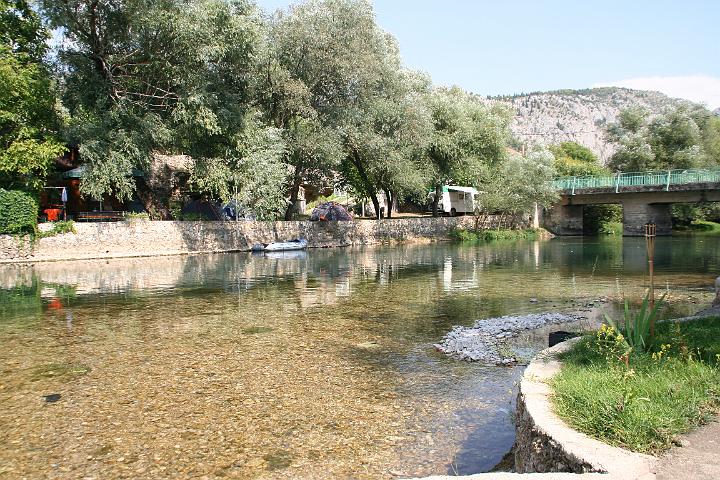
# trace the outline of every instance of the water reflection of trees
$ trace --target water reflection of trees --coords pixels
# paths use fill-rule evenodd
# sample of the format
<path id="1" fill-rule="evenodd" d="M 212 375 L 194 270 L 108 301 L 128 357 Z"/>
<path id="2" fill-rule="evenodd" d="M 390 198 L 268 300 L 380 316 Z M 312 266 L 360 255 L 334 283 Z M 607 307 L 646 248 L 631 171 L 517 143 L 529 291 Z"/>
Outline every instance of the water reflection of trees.
<path id="1" fill-rule="evenodd" d="M 601 239 L 586 237 L 539 242 L 514 242 L 473 245 L 453 245 L 449 244 L 382 246 L 339 249 L 318 249 L 286 256 L 275 257 L 243 253 L 70 262 L 0 267 L 0 285 L 5 294 L 19 287 L 32 287 L 35 283 L 71 286 L 77 296 L 117 295 L 138 297 L 165 294 L 197 297 L 214 292 L 242 294 L 254 289 L 276 286 L 286 299 L 303 308 L 335 304 L 342 299 L 368 295 L 377 296 L 380 289 L 391 289 L 395 302 L 427 302 L 429 298 L 442 298 L 442 304 L 436 308 L 435 314 L 457 319 L 463 311 L 499 314 L 519 299 L 596 294 L 588 286 L 595 283 L 606 289 L 614 282 L 644 276 L 646 268 L 644 239 Z M 655 265 L 659 276 L 713 273 L 720 268 L 720 243 L 716 238 L 658 238 Z M 19 296 L 31 296 L 26 291 Z"/>

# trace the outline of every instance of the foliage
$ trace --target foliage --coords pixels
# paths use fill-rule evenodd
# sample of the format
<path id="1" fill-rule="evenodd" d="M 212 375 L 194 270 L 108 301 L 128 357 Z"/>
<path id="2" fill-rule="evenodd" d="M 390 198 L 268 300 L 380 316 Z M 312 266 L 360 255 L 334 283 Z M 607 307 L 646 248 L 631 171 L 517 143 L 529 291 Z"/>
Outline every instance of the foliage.
<path id="1" fill-rule="evenodd" d="M 135 220 L 151 220 L 150 215 L 146 212 L 142 212 L 138 213 L 134 212 L 127 212 L 125 215 L 125 219 L 130 221 Z"/>
<path id="2" fill-rule="evenodd" d="M 238 135 L 234 155 L 223 158 L 200 158 L 195 160 L 195 165 L 189 183 L 201 191 L 209 192 L 225 201 L 235 199 L 238 203 L 251 209 L 260 221 L 274 219 L 283 214 L 285 207 L 285 186 L 288 168 L 284 162 L 285 146 L 280 131 L 273 127 L 267 127 L 260 123 L 254 115 L 248 115 L 244 132 Z"/>
<path id="3" fill-rule="evenodd" d="M 549 147 L 555 158 L 554 165 L 558 176 L 590 176 L 607 174 L 608 170 L 600 165 L 597 156 L 589 149 L 575 142 L 564 142 L 558 145 L 554 145 Z"/>
<path id="4" fill-rule="evenodd" d="M 673 204 L 671 208 L 671 215 L 674 229 L 693 229 L 692 224 L 695 220 L 700 221 L 720 222 L 720 204 L 711 202 L 705 203 L 704 202 L 693 204 Z"/>
<path id="5" fill-rule="evenodd" d="M 206 215 L 202 213 L 194 212 L 188 212 L 186 213 L 180 213 L 176 218 L 181 221 L 210 221 L 211 219 Z"/>
<path id="6" fill-rule="evenodd" d="M 77 234 L 74 223 L 71 219 L 67 221 L 58 221 L 52 223 L 52 229 L 48 231 L 39 231 L 37 237 L 40 238 L 46 238 L 55 236 L 61 234 L 70 233 Z"/>
<path id="7" fill-rule="evenodd" d="M 48 35 L 38 16 L 25 1 L 0 1 L 0 188 L 38 190 L 42 187 L 56 157 L 63 152 L 64 148 L 55 137 L 58 121 L 55 105 L 55 92 L 43 60 Z"/>
<path id="8" fill-rule="evenodd" d="M 648 350 L 651 345 L 651 333 L 659 311 L 663 304 L 664 296 L 656 302 L 654 306 L 650 307 L 650 292 L 648 292 L 644 298 L 640 308 L 637 312 L 631 312 L 628 300 L 625 298 L 624 307 L 623 323 L 619 324 L 615 320 L 605 313 L 603 315 L 607 323 L 616 331 L 623 335 L 629 349 L 627 353 L 634 352 L 643 352 Z"/>
<path id="9" fill-rule="evenodd" d="M 720 352 L 720 318 L 709 318 L 690 322 L 678 323 L 665 322 L 658 324 L 657 340 L 650 352 L 633 355 L 627 365 L 618 361 L 615 355 L 622 352 L 622 344 L 612 352 L 612 344 L 603 343 L 609 327 L 604 327 L 606 332 L 586 337 L 562 357 L 563 367 L 560 373 L 553 381 L 554 394 L 553 401 L 556 412 L 575 428 L 604 442 L 641 452 L 656 454 L 672 446 L 676 436 L 709 419 L 720 406 L 720 370 L 717 365 Z"/>
<path id="10" fill-rule="evenodd" d="M 43 11 L 53 26 L 62 28 L 68 40 L 58 56 L 63 67 L 64 101 L 72 117 L 67 139 L 80 146 L 80 153 L 87 167 L 83 180 L 83 191 L 95 199 L 109 193 L 121 199 L 129 198 L 137 187 L 130 175 L 132 168 L 147 170 L 153 151 L 181 152 L 207 163 L 222 163 L 228 158 L 237 160 L 246 144 L 243 138 L 250 105 L 261 26 L 255 7 L 244 1 L 199 0 L 190 2 L 167 0 L 156 2 L 137 0 L 86 2 L 78 1 L 43 0 Z M 256 173 L 232 172 L 234 183 L 254 181 Z M 140 190 L 141 198 L 152 198 Z M 214 190 L 224 190 L 219 185 L 213 184 Z M 234 166 L 232 159 L 225 168 Z"/>
<path id="11" fill-rule="evenodd" d="M 653 117 L 641 109 L 629 109 L 622 112 L 617 123 L 607 126 L 607 139 L 617 145 L 617 149 L 610 160 L 610 166 L 616 170 L 627 171 L 639 171 L 663 169 L 700 167 L 719 164 L 720 155 L 720 120 L 705 108 L 683 105 L 667 110 L 664 114 Z"/>
<path id="12" fill-rule="evenodd" d="M 480 181 L 479 210 L 482 215 L 497 213 L 518 217 L 532 211 L 537 203 L 540 206 L 549 206 L 557 199 L 558 195 L 552 183 L 555 173 L 553 165 L 553 155 L 547 150 L 540 148 L 532 151 L 525 157 L 517 154 L 513 154 L 495 169 L 484 172 L 484 176 Z"/>
<path id="13" fill-rule="evenodd" d="M 38 200 L 36 196 L 28 192 L 17 190 L 5 190 L 0 187 L 0 234 L 29 234 L 34 235 L 37 230 L 37 220 L 39 208 Z"/>
<path id="14" fill-rule="evenodd" d="M 422 198 L 429 188 L 448 183 L 478 184 L 504 162 L 512 114 L 507 106 L 484 103 L 482 99 L 457 88 L 434 88 L 427 76 L 403 69 L 396 40 L 378 26 L 370 0 L 308 0 L 264 18 L 249 0 L 160 0 L 101 0 L 89 3 L 79 0 L 41 0 L 41 12 L 64 37 L 56 57 L 63 102 L 69 116 L 64 134 L 68 143 L 78 147 L 85 169 L 81 188 L 85 195 L 98 199 L 110 194 L 123 201 L 137 193 L 148 211 L 170 217 L 169 192 L 159 195 L 152 191 L 152 160 L 156 154 L 186 155 L 194 161 L 185 187 L 214 200 L 235 198 L 263 219 L 290 218 L 302 185 L 343 187 L 360 198 L 370 198 L 377 213 L 381 194 L 390 207 L 397 198 Z M 134 168 L 143 171 L 146 177 L 131 177 Z"/>
<path id="15" fill-rule="evenodd" d="M 437 206 L 442 186 L 450 184 L 477 186 L 479 178 L 478 172 L 491 172 L 506 159 L 506 150 L 509 137 L 509 123 L 512 117 L 511 111 L 498 104 L 488 106 L 475 97 L 455 87 L 451 89 L 435 89 L 426 99 L 432 121 L 432 132 L 426 153 L 429 163 L 431 184 L 435 192 L 433 203 L 433 215 L 437 216 Z"/>
<path id="16" fill-rule="evenodd" d="M 598 231 L 599 235 L 611 235 L 619 237 L 623 235 L 624 231 L 624 227 L 622 221 L 608 221 L 601 224 Z"/>
<path id="17" fill-rule="evenodd" d="M 622 205 L 586 205 L 583 210 L 583 229 L 585 233 L 590 235 L 607 234 L 615 234 L 617 225 L 620 224 L 620 234 L 622 234 Z"/>
<path id="18" fill-rule="evenodd" d="M 504 240 L 536 239 L 540 237 L 541 230 L 537 229 L 532 229 L 499 229 L 477 230 L 477 231 L 461 229 L 453 229 L 450 233 L 450 237 L 457 241 L 464 242 L 472 242 Z"/>
<path id="19" fill-rule="evenodd" d="M 698 221 L 693 221 L 687 225 L 682 226 L 674 228 L 674 232 L 681 233 L 691 233 L 695 235 L 720 235 L 720 223 L 713 222 L 701 220 L 696 220 Z"/>

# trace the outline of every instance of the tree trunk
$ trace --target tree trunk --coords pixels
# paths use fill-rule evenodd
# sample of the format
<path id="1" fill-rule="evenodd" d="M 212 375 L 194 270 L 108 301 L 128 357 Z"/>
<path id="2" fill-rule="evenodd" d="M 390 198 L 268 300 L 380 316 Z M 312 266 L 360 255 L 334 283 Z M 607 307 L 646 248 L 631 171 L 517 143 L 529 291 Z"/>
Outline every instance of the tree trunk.
<path id="1" fill-rule="evenodd" d="M 381 218 L 380 213 L 381 215 L 379 200 L 377 196 L 374 192 L 369 192 L 369 195 L 373 204 L 375 211 L 375 216 L 378 220 L 379 219 Z"/>
<path id="2" fill-rule="evenodd" d="M 433 217 L 438 217 L 438 206 L 441 194 L 442 194 L 442 185 L 439 184 L 435 186 L 435 193 L 433 201 L 433 206 L 432 210 L 433 214 Z"/>
<path id="3" fill-rule="evenodd" d="M 389 190 L 386 190 L 385 194 L 387 203 L 387 218 L 389 219 L 391 218 L 393 205 L 392 206 L 393 201 L 392 194 Z"/>
<path id="4" fill-rule="evenodd" d="M 300 168 L 296 167 L 292 185 L 290 193 L 290 202 L 286 210 L 284 219 L 287 221 L 292 220 L 293 213 L 299 196 L 299 190 L 301 182 Z"/>
<path id="5" fill-rule="evenodd" d="M 352 152 L 350 157 L 353 164 L 355 166 L 369 196 L 373 204 L 375 210 L 376 218 L 380 219 L 380 206 L 376 190 L 370 181 L 359 154 L 356 149 L 351 147 Z"/>
<path id="6" fill-rule="evenodd" d="M 169 220 L 171 216 L 168 204 L 168 194 L 161 194 L 152 190 L 143 179 L 137 182 L 137 194 L 145 209 L 153 220 Z"/>

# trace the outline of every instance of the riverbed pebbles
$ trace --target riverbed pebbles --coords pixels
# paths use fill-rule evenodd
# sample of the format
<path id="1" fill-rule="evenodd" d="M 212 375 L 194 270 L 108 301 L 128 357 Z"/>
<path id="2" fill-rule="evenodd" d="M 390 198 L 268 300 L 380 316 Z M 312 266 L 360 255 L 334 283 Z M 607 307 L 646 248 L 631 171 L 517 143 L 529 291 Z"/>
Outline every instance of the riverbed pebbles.
<path id="1" fill-rule="evenodd" d="M 518 316 L 507 316 L 477 320 L 472 327 L 457 326 L 452 329 L 435 348 L 451 357 L 463 360 L 480 362 L 492 365 L 510 365 L 524 363 L 526 359 L 519 357 L 512 341 L 525 332 L 555 325 L 581 322 L 585 318 L 576 314 L 554 313 L 541 313 Z"/>

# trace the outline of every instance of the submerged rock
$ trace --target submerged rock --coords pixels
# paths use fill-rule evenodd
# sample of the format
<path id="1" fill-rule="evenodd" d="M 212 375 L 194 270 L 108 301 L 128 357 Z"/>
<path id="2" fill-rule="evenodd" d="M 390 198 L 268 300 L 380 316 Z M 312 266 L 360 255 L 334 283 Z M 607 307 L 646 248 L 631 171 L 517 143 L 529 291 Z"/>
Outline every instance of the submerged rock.
<path id="1" fill-rule="evenodd" d="M 458 359 L 480 362 L 493 365 L 508 365 L 520 363 L 512 347 L 511 340 L 524 332 L 548 326 L 577 322 L 586 319 L 581 316 L 572 314 L 550 313 L 542 313 L 519 316 L 508 316 L 479 320 L 471 327 L 456 326 L 444 337 L 443 341 L 435 345 L 439 351 Z"/>

